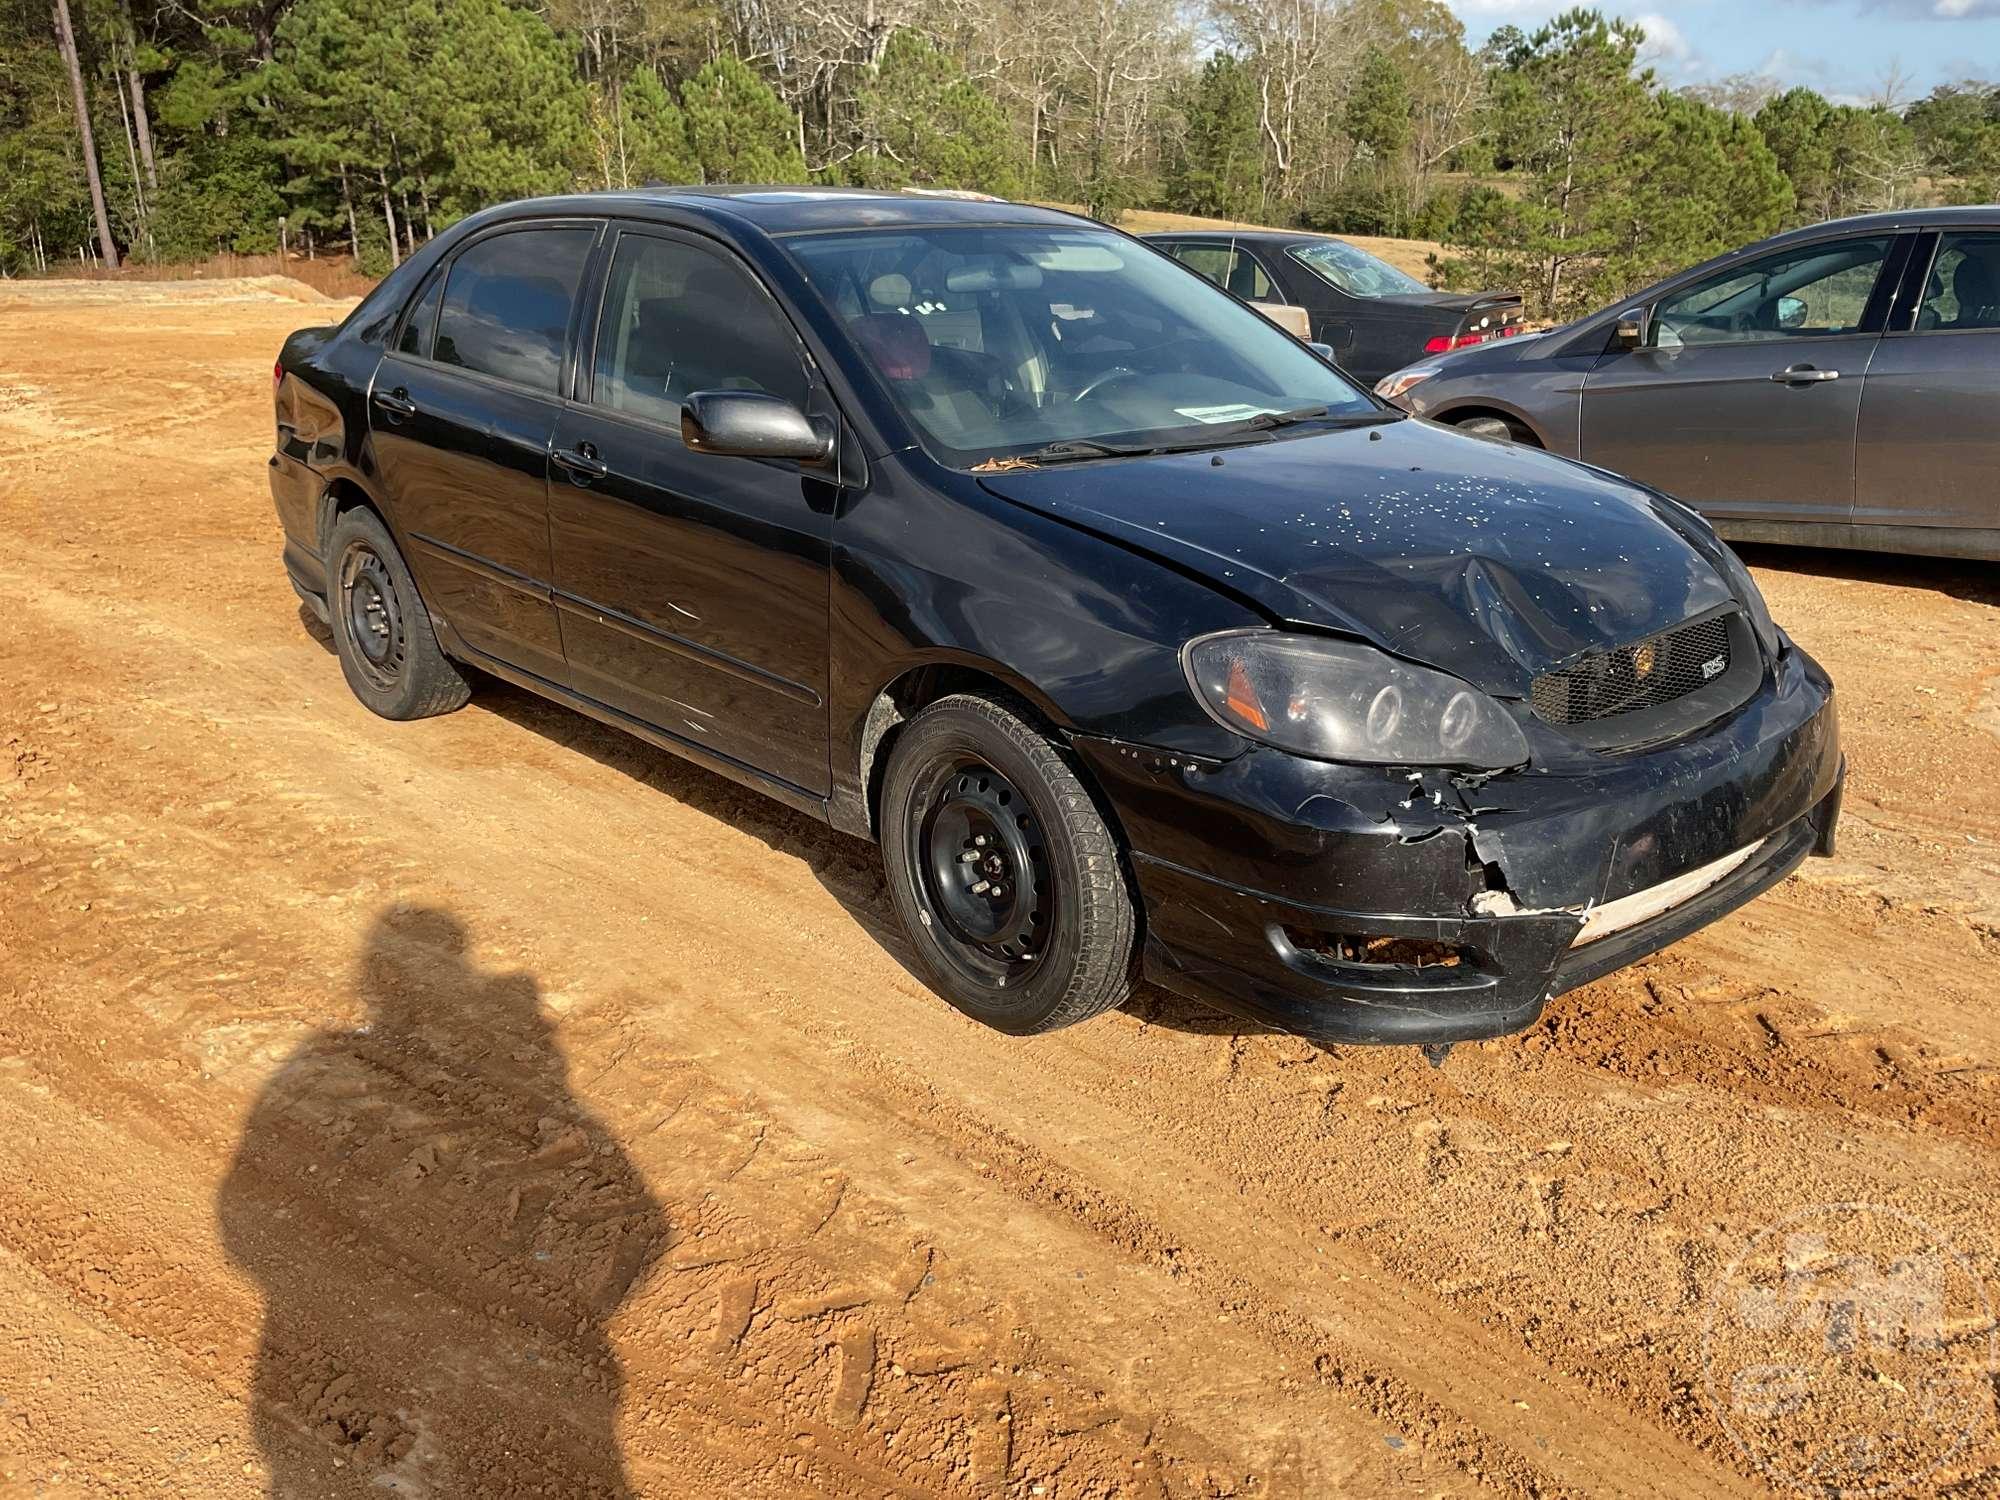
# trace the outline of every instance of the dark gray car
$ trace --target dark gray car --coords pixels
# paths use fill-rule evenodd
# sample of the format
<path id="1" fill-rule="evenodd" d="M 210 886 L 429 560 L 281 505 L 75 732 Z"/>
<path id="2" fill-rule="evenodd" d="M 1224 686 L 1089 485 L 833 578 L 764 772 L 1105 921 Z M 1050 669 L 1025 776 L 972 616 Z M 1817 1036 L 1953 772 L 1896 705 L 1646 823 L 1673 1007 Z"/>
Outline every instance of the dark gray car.
<path id="1" fill-rule="evenodd" d="M 1871 214 L 1789 232 L 1707 262 L 1570 325 L 1410 365 L 1380 381 L 1376 390 L 1419 416 L 1562 453 L 1635 478 L 1695 505 L 1726 537 L 2000 559 L 2000 206 Z"/>

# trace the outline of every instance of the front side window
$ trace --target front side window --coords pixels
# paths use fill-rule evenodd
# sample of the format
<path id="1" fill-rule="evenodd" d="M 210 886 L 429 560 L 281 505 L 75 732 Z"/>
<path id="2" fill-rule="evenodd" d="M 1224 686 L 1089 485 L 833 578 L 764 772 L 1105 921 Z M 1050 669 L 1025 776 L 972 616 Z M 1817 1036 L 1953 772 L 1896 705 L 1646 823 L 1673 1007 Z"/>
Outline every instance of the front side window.
<path id="1" fill-rule="evenodd" d="M 1917 331 L 1952 331 L 2000 328 L 2000 233 L 1988 232 L 1946 234 L 1939 244 L 1915 323 Z"/>
<path id="2" fill-rule="evenodd" d="M 816 293 L 845 326 L 858 359 L 876 375 L 940 461 L 965 466 L 1077 441 L 1195 445 L 1217 441 L 1261 415 L 1312 411 L 1332 418 L 1383 415 L 1380 406 L 1296 341 L 1257 314 L 1184 273 L 1165 256 L 1117 235 L 1089 228 L 952 226 L 938 228 L 803 234 L 783 241 Z"/>
<path id="3" fill-rule="evenodd" d="M 1786 250 L 1746 266 L 1734 267 L 1666 297 L 1656 307 L 1648 337 L 1660 348 L 1846 334 L 1859 330 L 1891 244 L 1889 236 L 1814 244 Z"/>
<path id="4" fill-rule="evenodd" d="M 1290 246 L 1287 253 L 1321 279 L 1348 295 L 1363 297 L 1396 296 L 1425 293 L 1430 290 L 1423 283 L 1374 256 L 1343 242 L 1330 240 Z"/>
<path id="5" fill-rule="evenodd" d="M 593 403 L 677 427 L 681 403 L 693 392 L 721 390 L 750 391 L 779 396 L 802 408 L 806 404 L 807 374 L 794 335 L 759 284 L 728 256 L 685 242 L 629 233 L 621 236 L 614 251 L 596 343 Z"/>
<path id="6" fill-rule="evenodd" d="M 1284 300 L 1262 265 L 1248 252 L 1228 244 L 1183 243 L 1173 248 L 1175 257 L 1210 281 L 1246 301 L 1271 303 Z"/>
<path id="7" fill-rule="evenodd" d="M 557 393 L 571 311 L 596 231 L 580 227 L 504 232 L 474 243 L 459 255 L 448 271 L 432 356 L 437 362 L 501 378 L 551 394 Z"/>

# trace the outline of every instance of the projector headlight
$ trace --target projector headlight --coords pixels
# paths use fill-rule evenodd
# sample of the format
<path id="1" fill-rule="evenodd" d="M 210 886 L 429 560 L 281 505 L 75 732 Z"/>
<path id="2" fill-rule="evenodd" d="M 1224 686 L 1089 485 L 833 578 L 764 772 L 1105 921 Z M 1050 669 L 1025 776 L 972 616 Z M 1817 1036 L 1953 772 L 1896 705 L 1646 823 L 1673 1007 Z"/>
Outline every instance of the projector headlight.
<path id="1" fill-rule="evenodd" d="M 1358 642 L 1247 629 L 1197 638 L 1183 650 L 1189 683 L 1206 710 L 1229 729 L 1277 748 L 1326 761 L 1503 769 L 1527 761 L 1528 745 L 1515 721 L 1494 699 L 1450 675 L 1403 662 Z"/>

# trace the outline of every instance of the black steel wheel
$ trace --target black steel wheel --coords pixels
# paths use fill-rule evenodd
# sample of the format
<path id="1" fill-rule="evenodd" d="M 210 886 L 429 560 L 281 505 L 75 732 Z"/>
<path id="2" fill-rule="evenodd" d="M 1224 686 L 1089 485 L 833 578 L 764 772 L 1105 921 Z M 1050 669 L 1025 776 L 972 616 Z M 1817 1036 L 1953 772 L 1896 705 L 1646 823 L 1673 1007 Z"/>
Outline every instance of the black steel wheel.
<path id="1" fill-rule="evenodd" d="M 908 831 L 916 845 L 909 858 L 923 883 L 926 903 L 949 936 L 948 954 L 976 980 L 1000 986 L 1025 979 L 1045 958 L 1051 933 L 1055 876 L 1048 866 L 1046 841 L 1030 804 L 1001 773 L 975 756 L 958 763 L 941 762 L 932 775 L 928 811 Z"/>
<path id="2" fill-rule="evenodd" d="M 408 641 L 397 597 L 386 563 L 366 539 L 354 539 L 341 557 L 338 581 L 339 606 L 345 614 L 348 634 L 357 646 L 357 667 L 377 692 L 394 693 L 407 663 Z"/>
<path id="3" fill-rule="evenodd" d="M 383 522 L 369 510 L 352 509 L 339 516 L 328 542 L 329 610 L 336 649 L 346 681 L 363 704 L 380 716 L 400 720 L 426 717 L 461 707 L 471 695 L 465 677 L 443 653 L 415 582 Z"/>
<path id="4" fill-rule="evenodd" d="M 1120 849 L 1096 805 L 1057 746 L 1028 722 L 1024 708 L 967 695 L 942 700 L 916 717 L 895 740 L 884 779 L 881 826 L 885 862 L 898 911 L 940 994 L 976 1019 L 1018 1035 L 1079 1022 L 1121 1002 L 1130 989 L 1136 945 L 1136 918 Z"/>

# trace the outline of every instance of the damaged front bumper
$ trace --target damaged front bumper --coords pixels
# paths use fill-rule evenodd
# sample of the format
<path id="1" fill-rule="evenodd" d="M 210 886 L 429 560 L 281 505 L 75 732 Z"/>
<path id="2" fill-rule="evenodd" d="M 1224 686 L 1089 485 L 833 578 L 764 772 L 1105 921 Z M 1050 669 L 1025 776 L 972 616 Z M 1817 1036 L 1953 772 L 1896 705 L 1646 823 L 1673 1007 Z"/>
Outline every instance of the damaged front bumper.
<path id="1" fill-rule="evenodd" d="M 1784 877 L 1811 853 L 1831 853 L 1844 769 L 1831 683 L 1806 654 L 1787 646 L 1758 694 L 1718 725 L 1663 749 L 1600 756 L 1563 774 L 1525 770 L 1488 777 L 1331 765 L 1259 748 L 1226 762 L 1204 762 L 1098 738 L 1075 741 L 1121 816 L 1145 905 L 1147 977 L 1175 991 L 1295 1034 L 1332 1042 L 1439 1044 L 1501 1035 L 1533 1025 L 1548 999 L 1653 952 L 1743 904 Z"/>

